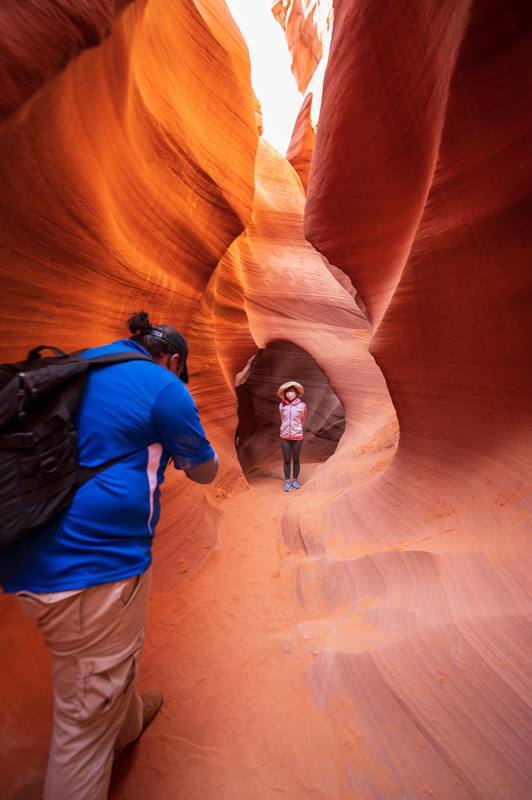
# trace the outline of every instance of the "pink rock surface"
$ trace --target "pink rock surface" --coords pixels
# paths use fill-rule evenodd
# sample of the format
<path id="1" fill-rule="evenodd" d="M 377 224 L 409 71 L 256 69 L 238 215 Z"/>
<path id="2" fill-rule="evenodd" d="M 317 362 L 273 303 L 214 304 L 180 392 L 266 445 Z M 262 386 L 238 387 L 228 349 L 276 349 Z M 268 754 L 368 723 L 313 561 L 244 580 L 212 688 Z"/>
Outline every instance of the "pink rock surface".
<path id="1" fill-rule="evenodd" d="M 290 162 L 298 174 L 301 180 L 304 189 L 307 191 L 315 140 L 315 131 L 311 120 L 312 92 L 306 95 L 296 121 L 289 146 L 286 155 L 287 160 Z"/>
<path id="2" fill-rule="evenodd" d="M 529 141 L 532 115 L 521 103 L 532 61 L 529 12 L 521 3 L 454 3 L 451 10 L 431 2 L 385 4 L 344 0 L 335 3 L 335 24 L 306 211 L 306 234 L 319 250 L 350 276 L 368 308 L 372 325 L 371 349 L 383 370 L 400 423 L 400 444 L 391 466 L 373 480 L 290 520 L 288 535 L 293 542 L 295 527 L 308 553 L 318 558 L 299 570 L 301 602 L 325 618 L 337 613 L 341 632 L 336 641 L 318 625 L 313 634 L 324 650 L 313 667 L 311 683 L 322 702 L 333 708 L 339 695 L 350 699 L 339 713 L 344 722 L 352 713 L 367 755 L 352 758 L 353 791 L 374 796 L 420 796 L 425 790 L 437 796 L 522 797 L 528 793 L 531 776 L 526 754 L 531 742 L 528 659 L 531 606 L 529 597 L 531 472 L 530 287 L 528 264 L 532 247 Z M 347 636 L 345 609 L 359 607 L 367 629 L 361 637 Z M 369 771 L 369 763 L 381 765 L 379 774 Z"/>
<path id="3" fill-rule="evenodd" d="M 175 318 L 191 342 L 192 390 L 224 468 L 214 487 L 204 490 L 177 476 L 167 483 L 155 556 L 156 577 L 140 686 L 163 685 L 167 699 L 161 716 L 114 775 L 112 799 L 234 800 L 241 797 L 337 800 L 354 797 L 526 798 L 531 784 L 530 643 L 530 292 L 530 110 L 523 102 L 530 65 L 530 15 L 523 4 L 403 2 L 336 0 L 335 28 L 306 207 L 301 181 L 290 164 L 258 137 L 246 50 L 222 0 L 168 4 L 154 1 L 125 8 L 106 41 L 75 59 L 0 128 L 2 282 L 5 294 L 2 356 L 12 361 L 47 333 L 67 349 L 122 336 L 125 316 L 141 304 L 162 319 Z M 282 341 L 301 347 L 322 371 L 345 410 L 346 431 L 327 463 L 303 465 L 303 490 L 284 496 L 278 459 L 264 464 L 262 474 L 246 483 L 233 446 L 237 417 L 235 384 L 258 351 Z M 42 642 L 8 597 L 1 599 L 0 790 L 8 800 L 39 798 L 50 726 L 50 670 Z"/>

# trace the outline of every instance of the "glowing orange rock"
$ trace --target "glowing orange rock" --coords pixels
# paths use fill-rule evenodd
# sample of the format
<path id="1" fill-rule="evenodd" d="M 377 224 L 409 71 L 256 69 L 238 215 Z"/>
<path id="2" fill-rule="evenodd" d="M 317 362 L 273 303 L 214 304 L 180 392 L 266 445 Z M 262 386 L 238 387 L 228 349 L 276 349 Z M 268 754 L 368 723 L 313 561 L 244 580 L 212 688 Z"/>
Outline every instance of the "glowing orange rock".
<path id="1" fill-rule="evenodd" d="M 245 46 L 223 2 L 197 5 L 169 4 L 155 1 L 145 8 L 135 3 L 116 22 L 113 35 L 98 48 L 84 53 L 0 128 L 1 222 L 2 249 L 10 255 L 4 262 L 3 293 L 9 327 L 3 342 L 4 353 L 16 356 L 51 329 L 67 349 L 104 341 L 123 332 L 123 320 L 131 308 L 141 304 L 153 310 L 153 317 L 173 317 L 172 309 L 179 308 L 177 325 L 187 330 L 187 314 L 225 249 L 244 227 L 252 212 L 254 158 L 257 140 L 254 97 L 249 85 L 249 64 Z M 221 82 L 214 94 L 207 76 L 214 69 Z M 217 126 L 207 124 L 207 118 L 220 120 Z"/>
<path id="2" fill-rule="evenodd" d="M 133 308 L 146 307 L 155 321 L 171 321 L 192 339 L 190 328 L 196 304 L 223 252 L 250 220 L 254 190 L 254 163 L 258 137 L 248 55 L 242 38 L 223 1 L 181 3 L 153 0 L 148 4 L 132 2 L 114 22 L 112 35 L 96 47 L 82 53 L 7 119 L 0 129 L 0 235 L 2 298 L 2 361 L 23 357 L 33 343 L 55 344 L 70 351 L 125 336 L 124 321 Z M 156 582 L 164 591 L 193 573 L 214 549 L 219 515 L 200 488 L 173 473 L 165 489 L 166 520 L 159 530 L 160 571 Z M 41 774 L 47 745 L 46 732 L 22 767 L 17 756 L 35 722 L 19 703 L 18 727 L 10 724 L 0 779 L 0 795 L 7 797 L 34 774 Z M 42 5 L 34 3 L 23 9 L 27 35 L 35 27 L 42 39 L 39 52 L 51 53 L 61 38 L 61 25 L 52 31 L 42 23 Z M 34 77 L 13 93 L 7 84 L 6 110 L 24 99 L 59 66 L 50 58 L 42 70 L 37 59 Z M 30 677 L 34 688 L 41 686 L 28 671 L 12 672 L 16 658 L 3 669 L 0 689 L 16 703 L 18 680 Z M 11 598 L 2 597 L 2 635 L 10 636 L 19 628 Z M 197 389 L 202 363 L 195 352 L 191 358 L 191 387 L 202 412 L 204 395 Z M 26 628 L 27 641 L 42 654 L 36 633 Z M 14 81 L 21 79 L 20 59 L 12 64 Z M 207 430 L 216 444 L 216 433 L 205 414 Z M 65 60 L 78 50 L 65 49 Z"/>
<path id="3" fill-rule="evenodd" d="M 317 66 L 323 56 L 323 40 L 329 36 L 333 13 L 333 0 L 275 0 L 272 5 L 272 13 L 284 30 L 290 52 L 292 56 L 292 70 L 300 91 L 305 92 Z"/>
<path id="4" fill-rule="evenodd" d="M 298 174 L 305 190 L 307 190 L 315 140 L 315 133 L 311 118 L 312 93 L 306 94 L 306 96 L 296 121 L 286 157 Z"/>
<path id="5" fill-rule="evenodd" d="M 292 58 L 292 71 L 301 92 L 306 92 L 301 109 L 296 120 L 286 156 L 300 176 L 304 189 L 307 190 L 317 124 L 319 117 L 324 72 L 328 56 L 333 20 L 333 7 L 332 0 L 280 0 L 272 5 L 272 13 L 283 28 Z"/>
<path id="6" fill-rule="evenodd" d="M 166 487 L 155 557 L 157 572 L 146 661 L 149 677 L 163 681 L 170 698 L 158 728 L 151 728 L 114 792 L 117 798 L 221 798 L 281 793 L 293 800 L 315 797 L 524 797 L 530 784 L 529 593 L 530 386 L 527 275 L 530 252 L 530 110 L 523 105 L 530 56 L 524 3 L 456 2 L 450 10 L 433 0 L 390 4 L 337 0 L 335 29 L 306 208 L 299 178 L 288 162 L 262 141 L 257 151 L 256 110 L 245 49 L 222 0 L 171 3 L 156 0 L 126 8 L 106 42 L 82 54 L 0 128 L 0 197 L 4 303 L 3 358 L 11 360 L 45 337 L 70 349 L 123 336 L 123 321 L 132 309 L 145 305 L 156 319 L 175 320 L 191 341 L 192 390 L 223 463 L 220 479 L 208 493 L 175 476 Z M 279 480 L 218 503 L 245 485 L 235 452 L 235 381 L 257 350 L 279 341 L 296 343 L 316 360 L 345 408 L 346 430 L 337 450 L 284 509 Z M 1 598 L 3 658 L 1 690 L 3 756 L 0 795 L 37 797 L 46 754 L 49 688 L 44 649 L 33 629 L 18 618 L 11 599 Z M 311 3 L 282 3 L 283 13 L 293 12 L 295 48 Z M 199 574 L 198 567 L 213 553 L 221 511 L 228 507 L 221 549 Z M 304 41 L 303 83 L 319 51 Z M 402 428 L 397 449 L 397 422 L 388 387 Z M 370 342 L 385 379 L 368 351 Z M 282 515 L 283 545 L 276 543 Z"/>

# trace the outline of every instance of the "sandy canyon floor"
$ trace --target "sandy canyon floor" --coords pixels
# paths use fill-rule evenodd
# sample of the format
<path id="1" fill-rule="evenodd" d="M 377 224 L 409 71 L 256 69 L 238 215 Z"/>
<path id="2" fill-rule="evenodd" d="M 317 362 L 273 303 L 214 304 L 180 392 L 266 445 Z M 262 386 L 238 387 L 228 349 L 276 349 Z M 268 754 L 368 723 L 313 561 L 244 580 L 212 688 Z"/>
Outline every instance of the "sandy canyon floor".
<path id="1" fill-rule="evenodd" d="M 220 547 L 196 576 L 169 593 L 152 593 L 147 638 L 138 688 L 163 687 L 166 696 L 162 712 L 144 736 L 114 768 L 110 797 L 116 800 L 135 800 L 142 798 L 182 800 L 253 800 L 285 797 L 295 800 L 321 800 L 348 797 L 348 788 L 338 784 L 346 749 L 357 745 L 347 729 L 339 737 L 331 717 L 312 700 L 304 676 L 313 658 L 314 637 L 301 629 L 304 613 L 294 594 L 294 583 L 290 575 L 292 557 L 282 549 L 281 520 L 288 504 L 307 503 L 304 489 L 283 493 L 279 464 L 270 464 L 250 480 L 250 488 L 221 501 Z M 11 763 L 0 782 L 9 800 L 39 800 L 51 721 L 51 683 L 47 659 L 35 628 L 20 617 L 14 603 L 8 598 L 3 607 L 21 629 L 16 658 L 41 659 L 40 673 L 21 676 L 14 659 L 6 665 L 11 676 L 11 689 L 2 700 L 13 732 Z M 317 465 L 303 463 L 303 480 L 310 478 Z"/>

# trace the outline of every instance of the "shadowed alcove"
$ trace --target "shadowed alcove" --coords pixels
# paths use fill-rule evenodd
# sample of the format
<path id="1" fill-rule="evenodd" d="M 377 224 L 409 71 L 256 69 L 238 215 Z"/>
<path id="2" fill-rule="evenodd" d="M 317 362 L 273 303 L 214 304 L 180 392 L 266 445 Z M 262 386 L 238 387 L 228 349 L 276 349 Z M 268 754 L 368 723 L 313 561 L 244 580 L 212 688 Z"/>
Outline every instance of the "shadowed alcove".
<path id="1" fill-rule="evenodd" d="M 279 444 L 279 418 L 277 388 L 289 379 L 302 383 L 305 389 L 304 399 L 308 413 L 305 425 L 305 440 L 302 452 L 302 463 L 324 462 L 334 452 L 345 429 L 345 415 L 343 406 L 330 385 L 326 376 L 309 353 L 289 341 L 275 341 L 257 353 L 237 376 L 236 385 L 239 424 L 236 439 L 237 454 L 244 473 L 270 472 L 272 462 L 279 461 L 279 477 L 281 477 L 281 458 Z"/>

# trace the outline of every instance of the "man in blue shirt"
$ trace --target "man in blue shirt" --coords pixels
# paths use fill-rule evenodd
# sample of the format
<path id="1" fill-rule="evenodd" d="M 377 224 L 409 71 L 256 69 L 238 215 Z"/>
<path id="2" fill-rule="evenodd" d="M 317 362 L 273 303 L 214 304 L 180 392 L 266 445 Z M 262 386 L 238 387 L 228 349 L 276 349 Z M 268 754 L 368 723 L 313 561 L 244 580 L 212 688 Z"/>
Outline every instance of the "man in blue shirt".
<path id="1" fill-rule="evenodd" d="M 160 489 L 169 460 L 196 483 L 212 483 L 219 467 L 217 456 L 206 438 L 193 400 L 186 386 L 188 345 L 180 333 L 168 325 L 152 326 L 144 311 L 129 318 L 131 338 L 86 351 L 83 357 L 128 351 L 151 356 L 151 360 L 130 361 L 91 371 L 76 421 L 80 465 L 93 467 L 119 457 L 119 461 L 96 475 L 76 492 L 72 504 L 61 516 L 1 552 L 0 581 L 5 591 L 16 593 L 26 615 L 36 620 L 51 652 L 54 683 L 54 726 L 43 800 L 103 800 L 107 797 L 113 754 L 138 737 L 162 706 L 162 692 L 157 689 L 139 696 L 134 685 L 144 638 L 151 571 L 151 544 L 159 517 Z"/>

